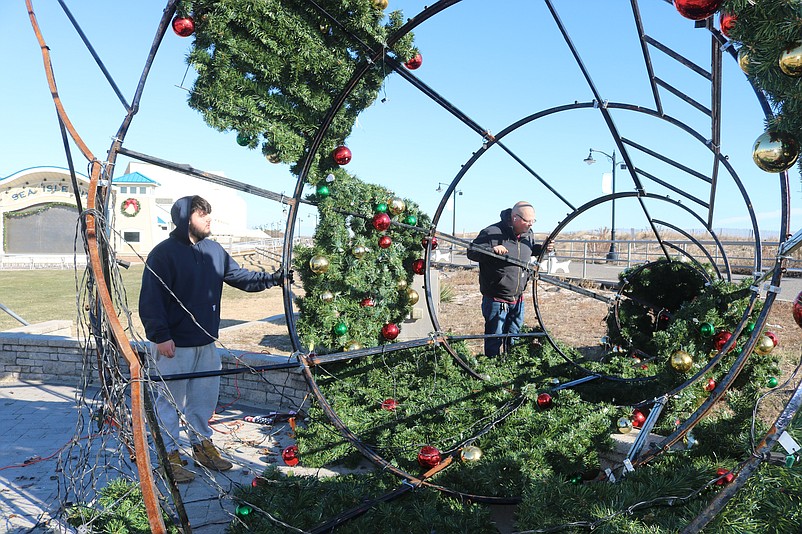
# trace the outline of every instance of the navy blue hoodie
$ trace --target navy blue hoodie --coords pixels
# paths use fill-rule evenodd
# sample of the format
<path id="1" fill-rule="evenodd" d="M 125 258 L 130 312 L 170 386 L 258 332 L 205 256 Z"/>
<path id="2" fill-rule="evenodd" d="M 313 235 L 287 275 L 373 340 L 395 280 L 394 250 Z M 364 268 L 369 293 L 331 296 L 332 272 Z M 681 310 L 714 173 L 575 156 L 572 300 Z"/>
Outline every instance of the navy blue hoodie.
<path id="1" fill-rule="evenodd" d="M 208 239 L 203 239 L 193 245 L 189 238 L 189 224 L 192 196 L 187 196 L 176 201 L 171 210 L 172 220 L 175 226 L 169 238 L 158 244 L 148 255 L 146 268 L 143 274 L 139 305 L 139 312 L 147 337 L 151 342 L 160 343 L 172 339 L 178 347 L 202 346 L 210 343 L 217 337 L 220 323 L 220 306 L 223 282 L 244 291 L 255 292 L 269 288 L 281 282 L 273 274 L 248 270 L 240 267 L 218 242 Z"/>

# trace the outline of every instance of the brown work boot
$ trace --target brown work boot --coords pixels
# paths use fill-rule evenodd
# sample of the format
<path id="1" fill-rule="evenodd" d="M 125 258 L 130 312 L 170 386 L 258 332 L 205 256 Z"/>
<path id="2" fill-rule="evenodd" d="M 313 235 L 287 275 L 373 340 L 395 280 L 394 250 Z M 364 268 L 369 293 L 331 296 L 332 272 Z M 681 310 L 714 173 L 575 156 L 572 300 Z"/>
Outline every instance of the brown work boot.
<path id="1" fill-rule="evenodd" d="M 183 467 L 187 464 L 187 461 L 180 458 L 179 451 L 177 450 L 168 453 L 167 457 L 175 483 L 188 483 L 194 480 L 195 474 L 191 471 Z M 161 472 L 164 472 L 163 468 Z"/>
<path id="2" fill-rule="evenodd" d="M 225 471 L 230 469 L 234 466 L 231 462 L 221 457 L 218 451 L 210 440 L 206 439 L 199 444 L 193 444 L 193 452 L 196 464 L 202 465 L 211 470 L 218 471 Z"/>

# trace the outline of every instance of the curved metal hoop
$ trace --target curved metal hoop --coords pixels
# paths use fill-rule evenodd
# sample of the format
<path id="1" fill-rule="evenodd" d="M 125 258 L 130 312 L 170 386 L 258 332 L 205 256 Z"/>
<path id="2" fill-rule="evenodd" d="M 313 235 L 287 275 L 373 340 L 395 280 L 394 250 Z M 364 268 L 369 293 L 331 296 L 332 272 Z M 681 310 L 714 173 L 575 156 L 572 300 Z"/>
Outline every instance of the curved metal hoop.
<path id="1" fill-rule="evenodd" d="M 654 201 L 667 203 L 696 219 L 713 239 L 718 257 L 722 258 L 723 270 L 713 262 L 711 252 L 697 240 L 691 239 L 714 266 L 718 275 L 731 280 L 729 260 L 720 240 L 712 228 L 711 217 L 706 220 L 684 204 L 667 196 L 648 194 L 642 187 L 638 174 L 678 193 L 683 193 L 677 188 L 633 167 L 629 158 L 625 158 L 637 190 L 599 197 L 576 208 L 545 179 L 504 145 L 502 139 L 522 126 L 544 117 L 566 111 L 600 107 L 599 100 L 558 106 L 538 112 L 513 123 L 496 136 L 492 136 L 426 85 L 389 58 L 383 56 L 383 52 L 370 50 L 369 58 L 354 74 L 334 103 L 309 147 L 294 193 L 296 202 L 290 206 L 284 250 L 285 263 L 291 255 L 292 232 L 302 191 L 315 154 L 331 121 L 357 83 L 374 62 L 382 58 L 415 87 L 454 115 L 481 137 L 482 145 L 465 163 L 446 189 L 432 219 L 433 229 L 437 227 L 448 200 L 471 167 L 492 147 L 497 145 L 532 175 L 537 182 L 573 210 L 551 233 L 548 239 L 553 239 L 571 222 L 588 210 L 606 202 L 630 198 L 640 203 L 655 233 L 657 223 L 689 235 L 676 226 L 651 218 L 644 203 Z M 603 114 L 610 125 L 608 110 L 617 109 L 646 115 L 672 125 L 709 149 L 716 166 L 721 165 L 729 173 L 747 207 L 755 240 L 755 271 L 762 265 L 759 226 L 747 191 L 736 171 L 715 145 L 688 125 L 664 113 L 661 106 L 654 110 L 631 104 L 603 102 Z M 388 462 L 371 451 L 367 451 L 331 408 L 314 382 L 313 374 L 306 372 L 307 381 L 332 422 L 348 440 L 376 464 L 387 467 Z M 389 45 L 426 20 L 459 2 L 443 0 L 434 4 L 412 19 L 387 41 Z M 753 333 L 736 363 L 711 397 L 719 400 L 741 370 L 757 339 Z M 429 248 L 426 255 L 425 287 L 428 312 L 436 333 L 440 332 L 441 325 L 432 299 L 430 277 L 431 257 Z M 701 407 L 673 434 L 664 441 L 670 444 L 680 439 L 708 412 L 714 400 Z M 783 204 L 780 235 L 786 237 L 788 225 L 788 198 L 787 173 L 780 173 Z M 289 301 L 285 290 L 285 310 L 287 314 L 289 331 L 296 352 L 301 350 Z M 456 361 L 475 377 L 482 378 L 463 362 L 446 337 L 438 335 L 437 339 Z M 626 154 L 625 147 L 642 150 L 665 161 L 661 156 L 633 142 L 620 137 L 613 131 L 617 146 Z M 667 395 L 673 394 L 697 380 L 711 365 L 716 365 L 729 347 L 725 347 L 706 367 Z M 428 234 L 468 248 L 469 244 L 443 232 L 432 230 Z M 774 298 L 770 295 L 758 320 L 757 332 L 765 321 Z M 661 451 L 654 451 L 638 459 L 638 464 L 644 463 Z M 769 109 L 762 94 L 756 91 L 761 106 L 768 115 Z M 397 475 L 410 481 L 418 480 L 415 476 L 398 470 Z M 658 234 L 666 257 L 670 248 L 677 250 L 672 243 L 663 243 Z M 737 329 L 732 341 L 742 332 L 746 322 L 746 314 Z M 778 265 L 771 282 L 779 285 L 781 276 Z M 699 199 L 687 197 L 693 202 L 712 210 L 712 206 Z M 547 332 L 546 337 L 555 349 L 562 354 L 557 344 Z M 534 292 L 533 298 L 538 319 L 543 322 Z M 753 293 L 747 312 L 751 312 L 758 294 Z M 711 29 L 716 39 L 724 39 Z M 394 350 L 391 344 L 383 350 Z M 615 377 L 605 377 L 614 380 L 626 380 Z M 431 486 L 447 492 L 445 488 Z"/>

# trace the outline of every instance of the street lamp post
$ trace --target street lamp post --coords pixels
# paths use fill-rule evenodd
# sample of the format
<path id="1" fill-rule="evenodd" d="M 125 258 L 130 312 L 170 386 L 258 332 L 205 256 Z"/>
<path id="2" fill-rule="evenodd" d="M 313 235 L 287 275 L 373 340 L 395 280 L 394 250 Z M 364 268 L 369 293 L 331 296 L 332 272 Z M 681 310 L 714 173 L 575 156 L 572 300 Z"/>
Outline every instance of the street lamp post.
<path id="1" fill-rule="evenodd" d="M 452 236 L 455 237 L 456 231 L 456 195 L 463 195 L 463 191 L 455 189 L 452 194 Z M 442 186 L 444 185 L 448 186 L 450 184 L 438 182 L 438 187 L 435 192 L 442 192 L 443 190 Z M 453 252 L 454 246 L 451 242 L 450 250 Z"/>
<path id="2" fill-rule="evenodd" d="M 602 151 L 590 148 L 588 157 L 583 160 L 586 164 L 591 165 L 597 161 L 592 157 L 593 152 L 599 153 L 607 157 L 612 162 L 612 180 L 611 178 L 612 193 L 613 197 L 611 203 L 611 240 L 609 250 L 606 256 L 607 260 L 616 261 L 618 257 L 615 240 L 615 204 L 616 182 L 616 153 L 614 149 L 611 155 Z"/>

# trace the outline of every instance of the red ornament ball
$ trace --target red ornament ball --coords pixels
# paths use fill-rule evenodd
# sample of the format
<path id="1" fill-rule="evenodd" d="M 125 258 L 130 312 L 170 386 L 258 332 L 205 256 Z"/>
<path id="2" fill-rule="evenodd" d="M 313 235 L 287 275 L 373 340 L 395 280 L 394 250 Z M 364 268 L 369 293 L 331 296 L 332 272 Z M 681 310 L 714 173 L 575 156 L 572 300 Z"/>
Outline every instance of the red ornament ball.
<path id="1" fill-rule="evenodd" d="M 346 165 L 351 161 L 352 157 L 352 151 L 347 147 L 342 145 L 335 148 L 332 153 L 332 157 L 335 162 L 339 165 Z"/>
<path id="2" fill-rule="evenodd" d="M 405 67 L 410 70 L 415 70 L 419 68 L 422 64 L 423 59 L 420 53 L 417 53 L 416 55 L 404 63 Z"/>
<path id="3" fill-rule="evenodd" d="M 547 393 L 540 393 L 537 397 L 536 401 L 539 408 L 543 409 L 547 409 L 551 407 L 553 402 L 551 395 Z"/>
<path id="4" fill-rule="evenodd" d="M 381 328 L 381 333 L 384 338 L 388 340 L 393 340 L 397 338 L 400 332 L 400 328 L 396 324 L 392 323 L 388 323 Z"/>
<path id="5" fill-rule="evenodd" d="M 192 35 L 195 30 L 195 25 L 193 17 L 175 17 L 172 21 L 171 25 L 173 30 L 175 34 L 181 37 L 188 37 Z"/>
<path id="6" fill-rule="evenodd" d="M 682 16 L 691 20 L 703 20 L 713 15 L 720 7 L 722 0 L 674 0 L 674 5 L 677 10 Z"/>
<path id="7" fill-rule="evenodd" d="M 766 331 L 764 335 L 768 337 L 773 341 L 774 347 L 777 347 L 779 343 L 779 339 L 777 335 L 775 333 L 768 331 Z"/>
<path id="8" fill-rule="evenodd" d="M 373 216 L 372 220 L 372 224 L 374 228 L 378 231 L 384 231 L 388 229 L 391 224 L 391 220 L 389 216 L 385 213 L 378 213 Z"/>
<path id="9" fill-rule="evenodd" d="M 705 391 L 710 392 L 714 390 L 716 388 L 717 384 L 714 378 L 709 378 L 703 387 Z"/>
<path id="10" fill-rule="evenodd" d="M 717 485 L 721 485 L 728 484 L 732 482 L 734 478 L 734 474 L 726 468 L 719 468 L 717 471 L 717 476 L 720 477 L 716 482 Z"/>
<path id="11" fill-rule="evenodd" d="M 638 409 L 634 409 L 632 413 L 632 426 L 636 428 L 641 428 L 646 420 L 646 415 L 642 411 Z"/>
<path id="12" fill-rule="evenodd" d="M 282 458 L 286 465 L 293 467 L 299 463 L 298 450 L 297 445 L 291 445 L 282 450 Z"/>
<path id="13" fill-rule="evenodd" d="M 793 317 L 798 326 L 802 327 L 802 291 L 797 296 L 793 304 Z"/>
<path id="14" fill-rule="evenodd" d="M 365 298 L 360 301 L 360 306 L 363 307 L 373 307 L 375 303 L 373 299 L 369 297 Z"/>
<path id="15" fill-rule="evenodd" d="M 414 273 L 419 275 L 423 275 L 425 271 L 425 260 L 423 259 L 417 259 L 413 261 L 412 265 L 412 269 Z"/>
<path id="16" fill-rule="evenodd" d="M 432 468 L 438 465 L 441 460 L 441 452 L 435 447 L 427 445 L 421 448 L 418 454 L 418 463 L 425 468 Z"/>
<path id="17" fill-rule="evenodd" d="M 383 249 L 387 249 L 388 248 L 392 245 L 392 241 L 391 237 L 386 235 L 383 235 L 379 238 L 378 242 L 378 246 Z"/>
<path id="18" fill-rule="evenodd" d="M 729 341 L 732 336 L 731 332 L 725 331 L 721 331 L 715 335 L 713 339 L 713 344 L 715 349 L 719 351 L 723 349 L 724 345 Z"/>
<path id="19" fill-rule="evenodd" d="M 388 398 L 383 401 L 382 400 L 381 407 L 382 409 L 388 411 L 395 411 L 398 405 L 398 403 L 395 399 L 391 398 Z"/>
<path id="20" fill-rule="evenodd" d="M 438 245 L 438 241 L 436 237 L 432 236 L 431 238 L 427 237 L 423 238 L 421 242 L 422 247 L 425 249 L 428 247 L 430 241 L 431 243 L 431 249 L 433 250 L 437 249 Z"/>
<path id="21" fill-rule="evenodd" d="M 720 29 L 722 34 L 726 37 L 730 38 L 730 32 L 734 27 L 737 21 L 737 17 L 735 15 L 728 13 L 722 13 L 720 16 Z"/>

